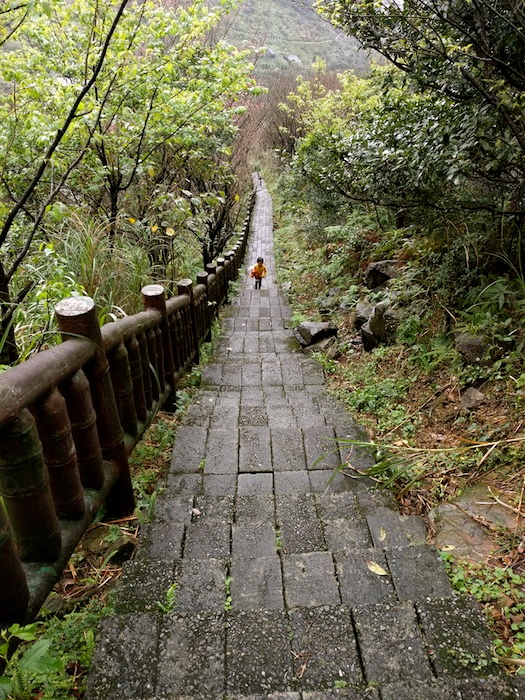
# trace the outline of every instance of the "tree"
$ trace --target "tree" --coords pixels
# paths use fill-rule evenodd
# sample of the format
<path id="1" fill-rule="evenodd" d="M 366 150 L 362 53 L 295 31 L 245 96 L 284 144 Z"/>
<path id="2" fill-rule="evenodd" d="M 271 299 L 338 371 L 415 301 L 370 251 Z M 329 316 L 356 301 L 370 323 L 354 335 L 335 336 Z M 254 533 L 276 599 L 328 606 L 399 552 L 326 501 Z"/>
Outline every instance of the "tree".
<path id="1" fill-rule="evenodd" d="M 93 3 L 87 0 L 58 0 L 51 6 L 46 4 L 18 29 L 16 43 L 0 54 L 0 74 L 8 88 L 0 98 L 0 111 L 5 127 L 0 137 L 0 214 L 5 221 L 0 240 L 1 251 L 0 286 L 3 332 L 8 331 L 13 311 L 31 287 L 29 279 L 18 297 L 14 291 L 13 277 L 34 246 L 37 234 L 45 236 L 46 217 L 60 217 L 67 210 L 90 211 L 93 216 L 106 219 L 111 238 L 119 233 L 119 221 L 126 217 L 150 222 L 152 228 L 182 225 L 192 207 L 200 213 L 200 202 L 222 204 L 216 180 L 209 180 L 203 193 L 188 190 L 189 172 L 208 173 L 219 158 L 226 163 L 234 133 L 241 94 L 254 88 L 246 55 L 223 44 L 207 47 L 203 39 L 224 13 L 236 4 L 236 0 L 225 0 L 210 10 L 202 0 L 168 10 L 154 2 L 130 2 L 119 2 Z M 16 355 L 12 334 L 4 349 L 2 362 L 12 362 Z M 216 175 L 230 176 L 224 167 Z"/>
<path id="2" fill-rule="evenodd" d="M 488 188 L 496 183 L 505 200 L 500 209 L 513 217 L 524 209 L 525 141 L 525 116 L 522 108 L 525 83 L 525 38 L 523 5 L 515 0 L 455 0 L 449 3 L 442 3 L 435 0 L 409 0 L 378 3 L 371 0 L 320 0 L 317 5 L 331 20 L 359 39 L 365 47 L 378 51 L 409 77 L 413 90 L 438 96 L 438 108 L 447 100 L 458 109 L 462 118 L 468 120 L 467 130 L 474 124 L 478 134 L 479 156 L 473 160 L 476 179 Z M 480 124 L 486 130 L 483 135 L 479 128 Z"/>
<path id="3" fill-rule="evenodd" d="M 10 286 L 14 276 L 30 249 L 48 208 L 63 188 L 71 172 L 84 153 L 69 153 L 65 143 L 103 68 L 109 46 L 129 0 L 121 0 L 115 9 L 105 33 L 98 37 L 98 43 L 93 42 L 84 58 L 85 74 L 81 84 L 72 86 L 64 97 L 62 111 L 41 131 L 42 123 L 38 123 L 36 107 L 46 95 L 41 86 L 17 80 L 16 66 L 11 62 L 11 52 L 3 51 L 0 67 L 3 82 L 6 87 L 0 107 L 3 127 L 2 138 L 2 158 L 0 174 L 2 182 L 0 244 L 0 341 L 0 363 L 14 362 L 17 356 L 11 320 L 14 310 L 30 290 L 31 284 L 26 284 L 16 298 L 12 297 Z M 45 3 L 41 8 L 35 4 L 35 17 L 48 16 L 49 8 Z M 6 31 L 10 38 L 23 25 L 21 20 Z M 93 12 L 93 27 L 97 25 L 100 9 L 97 3 Z M 48 176 L 53 167 L 60 162 L 58 173 Z M 84 145 L 84 152 L 89 144 L 91 133 Z M 27 2 L 26 11 L 30 11 L 31 5 Z"/>

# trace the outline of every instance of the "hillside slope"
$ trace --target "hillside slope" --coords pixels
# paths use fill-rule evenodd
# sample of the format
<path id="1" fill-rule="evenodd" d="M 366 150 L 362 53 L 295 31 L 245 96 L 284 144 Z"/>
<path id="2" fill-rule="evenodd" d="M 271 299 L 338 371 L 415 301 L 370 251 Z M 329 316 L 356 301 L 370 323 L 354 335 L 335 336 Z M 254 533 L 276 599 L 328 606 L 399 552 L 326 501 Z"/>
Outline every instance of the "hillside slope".
<path id="1" fill-rule="evenodd" d="M 316 13 L 313 7 L 313 0 L 246 0 L 239 9 L 229 17 L 223 27 L 225 39 L 238 46 L 266 47 L 266 53 L 258 60 L 257 69 L 259 73 L 272 72 L 295 66 L 304 73 L 318 57 L 324 60 L 329 69 L 336 71 L 351 69 L 361 73 L 367 70 L 368 64 L 367 52 L 359 49 L 358 42 L 335 28 Z"/>

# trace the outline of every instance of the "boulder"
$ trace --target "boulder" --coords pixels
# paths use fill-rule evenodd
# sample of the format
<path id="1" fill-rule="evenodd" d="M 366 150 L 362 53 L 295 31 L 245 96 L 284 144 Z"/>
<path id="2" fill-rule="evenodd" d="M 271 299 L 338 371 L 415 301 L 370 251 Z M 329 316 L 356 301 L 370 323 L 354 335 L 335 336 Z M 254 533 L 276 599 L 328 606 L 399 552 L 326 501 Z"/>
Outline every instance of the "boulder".
<path id="1" fill-rule="evenodd" d="M 363 274 L 363 283 L 370 289 L 376 289 L 381 287 L 394 277 L 397 276 L 399 265 L 399 261 L 395 260 L 383 260 L 370 263 L 365 270 Z"/>
<path id="2" fill-rule="evenodd" d="M 355 327 L 359 330 L 370 318 L 372 314 L 374 309 L 374 305 L 366 301 L 357 303 L 355 310 Z"/>
<path id="3" fill-rule="evenodd" d="M 332 322 L 307 322 L 302 323 L 294 329 L 293 333 L 295 337 L 303 347 L 307 347 L 325 338 L 337 335 L 337 326 Z"/>
<path id="4" fill-rule="evenodd" d="M 464 410 L 468 411 L 473 410 L 479 407 L 483 402 L 485 397 L 483 393 L 479 392 L 476 388 L 470 387 L 462 394 L 461 399 L 461 405 Z"/>
<path id="5" fill-rule="evenodd" d="M 386 300 L 374 306 L 368 321 L 361 326 L 361 334 L 364 350 L 370 350 L 381 344 L 387 344 L 391 342 L 395 339 L 397 327 L 399 320 L 399 314 L 390 307 L 390 302 Z"/>
<path id="6" fill-rule="evenodd" d="M 457 335 L 456 334 L 455 343 L 456 350 L 471 364 L 480 364 L 486 362 L 489 351 L 489 344 L 484 336 L 475 335 L 470 333 L 461 333 Z"/>

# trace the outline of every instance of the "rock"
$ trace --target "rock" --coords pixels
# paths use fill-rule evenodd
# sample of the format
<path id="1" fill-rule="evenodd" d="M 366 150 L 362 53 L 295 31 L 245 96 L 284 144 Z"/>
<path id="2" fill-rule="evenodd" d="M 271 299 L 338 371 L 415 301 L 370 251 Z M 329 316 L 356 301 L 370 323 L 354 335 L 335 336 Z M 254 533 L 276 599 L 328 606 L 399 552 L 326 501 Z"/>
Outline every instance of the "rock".
<path id="1" fill-rule="evenodd" d="M 471 364 L 480 364 L 485 360 L 489 350 L 489 345 L 484 336 L 475 335 L 470 333 L 461 333 L 457 335 L 456 334 L 455 343 L 456 350 Z"/>
<path id="2" fill-rule="evenodd" d="M 297 55 L 293 54 L 288 54 L 284 56 L 284 57 L 287 62 L 290 63 L 298 65 L 302 65 L 302 61 L 301 60 Z"/>
<path id="3" fill-rule="evenodd" d="M 399 266 L 399 261 L 395 260 L 384 260 L 370 263 L 365 270 L 363 276 L 363 283 L 370 289 L 376 289 L 384 285 L 391 279 L 397 275 Z"/>
<path id="4" fill-rule="evenodd" d="M 283 292 L 288 293 L 291 291 L 292 287 L 292 283 L 289 281 L 282 283 L 281 287 L 283 291 Z"/>
<path id="5" fill-rule="evenodd" d="M 330 337 L 326 337 L 312 344 L 305 348 L 305 352 L 310 355 L 316 352 L 321 352 L 325 353 L 328 359 L 336 359 L 340 355 L 340 351 L 338 350 L 337 341 L 335 335 Z"/>
<path id="6" fill-rule="evenodd" d="M 470 387 L 465 391 L 461 397 L 461 405 L 463 409 L 468 411 L 473 410 L 479 407 L 483 402 L 485 397 L 483 393 L 479 392 L 476 388 Z"/>
<path id="7" fill-rule="evenodd" d="M 392 342 L 395 338 L 397 326 L 399 321 L 399 316 L 390 306 L 390 302 L 386 300 L 374 306 L 369 319 L 361 328 L 361 333 L 363 344 L 365 350 L 370 350 L 381 344 Z"/>
<path id="8" fill-rule="evenodd" d="M 374 309 L 374 305 L 368 302 L 364 301 L 365 302 L 360 302 L 356 305 L 355 314 L 356 314 L 355 321 L 355 327 L 359 330 L 370 318 L 372 314 Z"/>
<path id="9" fill-rule="evenodd" d="M 267 48 L 266 51 L 266 57 L 272 59 L 276 57 L 276 53 L 273 49 L 269 48 Z"/>
<path id="10" fill-rule="evenodd" d="M 337 335 L 337 326 L 332 322 L 304 322 L 295 328 L 293 332 L 295 337 L 303 347 L 309 346 L 321 340 L 321 339 Z"/>

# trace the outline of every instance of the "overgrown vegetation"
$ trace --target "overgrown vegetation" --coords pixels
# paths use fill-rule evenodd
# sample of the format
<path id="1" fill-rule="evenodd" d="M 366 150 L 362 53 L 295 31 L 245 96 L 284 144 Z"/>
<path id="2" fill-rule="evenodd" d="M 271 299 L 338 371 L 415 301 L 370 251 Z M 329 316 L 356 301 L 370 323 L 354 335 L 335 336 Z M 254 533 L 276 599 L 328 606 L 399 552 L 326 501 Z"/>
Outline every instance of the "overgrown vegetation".
<path id="1" fill-rule="evenodd" d="M 48 327 L 53 302 L 70 294 L 95 294 L 104 315 L 134 312 L 129 294 L 138 295 L 145 279 L 171 284 L 183 264 L 186 275 L 211 261 L 223 251 L 244 213 L 245 196 L 251 187 L 242 148 L 235 150 L 240 120 L 250 98 L 261 91 L 252 78 L 251 51 L 239 51 L 212 36 L 223 16 L 237 6 L 237 1 L 166 3 L 119 0 L 94 4 L 85 0 L 46 2 L 36 0 L 26 3 L 7 3 L 0 17 L 0 114 L 3 127 L 0 143 L 0 363 L 11 365 L 42 345 L 49 337 L 25 343 L 37 324 Z M 108 258 L 114 259 L 115 273 L 108 271 Z"/>
<path id="2" fill-rule="evenodd" d="M 348 73 L 332 78 L 319 63 L 315 78 L 299 81 L 293 92 L 282 101 L 280 137 L 274 139 L 274 153 L 259 157 L 273 192 L 280 280 L 289 288 L 296 321 L 329 319 L 338 323 L 338 340 L 318 355 L 329 378 L 330 387 L 368 431 L 377 460 L 370 476 L 393 489 L 403 510 L 426 516 L 444 502 L 453 502 L 475 484 L 485 484 L 501 507 L 517 513 L 512 532 L 478 516 L 475 522 L 493 538 L 493 550 L 478 578 L 494 575 L 500 595 L 507 575 L 514 585 L 514 604 L 503 607 L 495 596 L 490 602 L 491 615 L 499 620 L 501 644 L 496 653 L 507 658 L 510 670 L 523 672 L 522 603 L 525 539 L 522 466 L 525 450 L 522 415 L 525 368 L 523 364 L 525 296 L 523 258 L 523 147 L 521 136 L 523 74 L 511 56 L 501 61 L 502 40 L 523 48 L 521 7 L 480 2 L 473 14 L 463 2 L 444 9 L 414 1 L 381 5 L 359 0 L 353 3 L 319 2 L 333 20 L 391 61 L 389 67 L 375 67 L 367 78 Z M 363 349 L 361 325 L 379 307 L 386 334 Z M 393 277 L 367 286 L 362 282 L 369 263 L 392 260 Z M 492 29 L 481 36 L 478 28 L 484 23 Z"/>

